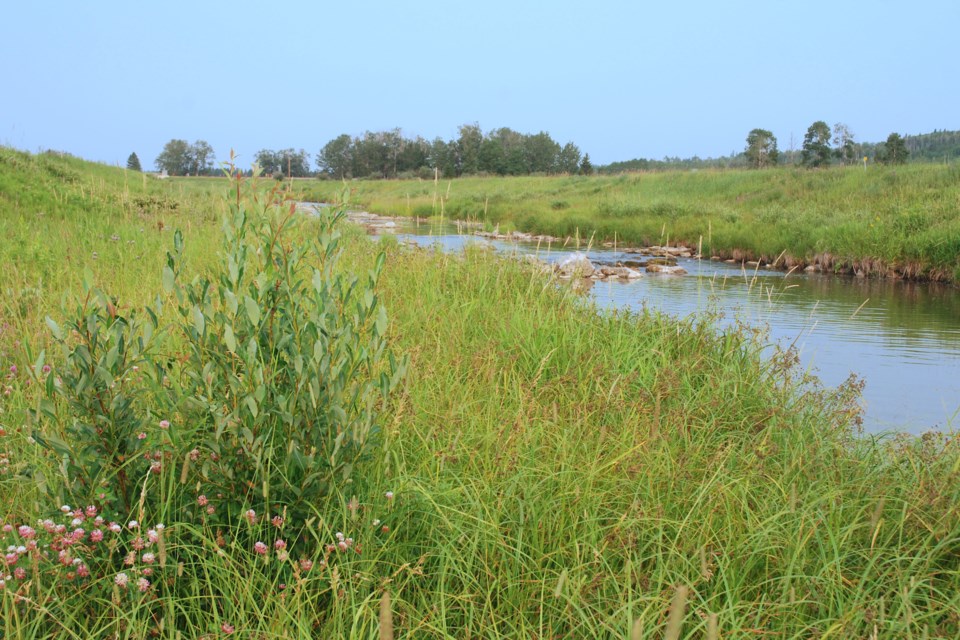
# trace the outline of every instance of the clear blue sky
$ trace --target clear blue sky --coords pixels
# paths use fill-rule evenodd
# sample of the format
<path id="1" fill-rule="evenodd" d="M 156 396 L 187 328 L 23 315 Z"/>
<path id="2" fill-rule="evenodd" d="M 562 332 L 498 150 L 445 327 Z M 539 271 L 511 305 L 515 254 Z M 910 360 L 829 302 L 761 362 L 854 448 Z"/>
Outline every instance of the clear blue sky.
<path id="1" fill-rule="evenodd" d="M 0 144 L 31 150 L 58 149 L 89 159 L 122 164 L 133 150 L 147 169 L 169 139 L 208 140 L 222 161 L 234 147 L 247 167 L 258 149 L 303 148 L 313 155 L 334 136 L 401 127 L 405 136 L 454 138 L 459 124 L 478 122 L 484 131 L 504 126 L 530 134 L 546 129 L 559 142 L 573 141 L 598 164 L 638 157 L 715 156 L 742 150 L 748 131 L 756 126 L 774 131 L 781 149 L 799 148 L 807 127 L 815 120 L 846 123 L 860 141 L 881 141 L 892 131 L 904 134 L 960 128 L 960 0 L 648 1 L 403 1 L 345 0 L 338 2 L 57 2 L 33 0 L 7 4 L 0 27 L 0 57 L 3 67 L 0 101 Z"/>

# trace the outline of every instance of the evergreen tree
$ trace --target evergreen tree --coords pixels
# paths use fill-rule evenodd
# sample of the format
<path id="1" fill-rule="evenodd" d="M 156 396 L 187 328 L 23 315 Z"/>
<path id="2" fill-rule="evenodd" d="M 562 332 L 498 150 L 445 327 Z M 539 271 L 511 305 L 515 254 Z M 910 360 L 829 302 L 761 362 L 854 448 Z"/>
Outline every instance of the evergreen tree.
<path id="1" fill-rule="evenodd" d="M 580 164 L 579 172 L 583 175 L 592 175 L 594 172 L 594 168 L 591 162 L 588 154 L 584 154 Z"/>
<path id="2" fill-rule="evenodd" d="M 134 151 L 128 158 L 126 167 L 129 170 L 140 172 L 142 171 L 141 165 L 137 155 Z"/>

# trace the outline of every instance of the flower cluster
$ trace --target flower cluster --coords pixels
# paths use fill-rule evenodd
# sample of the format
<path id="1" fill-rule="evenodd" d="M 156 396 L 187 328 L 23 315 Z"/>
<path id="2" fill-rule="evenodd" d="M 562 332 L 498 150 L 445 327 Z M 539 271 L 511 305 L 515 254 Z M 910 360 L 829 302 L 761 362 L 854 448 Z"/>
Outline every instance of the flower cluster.
<path id="1" fill-rule="evenodd" d="M 60 509 L 61 517 L 57 519 L 49 518 L 38 520 L 34 525 L 23 523 L 4 523 L 0 528 L 0 547 L 5 549 L 0 576 L 0 589 L 25 590 L 34 573 L 40 573 L 48 581 L 52 576 L 66 584 L 78 584 L 101 578 L 111 578 L 115 553 L 130 548 L 123 561 L 127 569 L 112 575 L 112 583 L 123 590 L 132 584 L 141 592 L 149 591 L 156 564 L 163 566 L 166 560 L 165 546 L 163 540 L 164 524 L 159 524 L 143 533 L 137 521 L 130 521 L 125 527 L 116 522 L 105 519 L 94 504 L 79 509 L 64 504 Z"/>

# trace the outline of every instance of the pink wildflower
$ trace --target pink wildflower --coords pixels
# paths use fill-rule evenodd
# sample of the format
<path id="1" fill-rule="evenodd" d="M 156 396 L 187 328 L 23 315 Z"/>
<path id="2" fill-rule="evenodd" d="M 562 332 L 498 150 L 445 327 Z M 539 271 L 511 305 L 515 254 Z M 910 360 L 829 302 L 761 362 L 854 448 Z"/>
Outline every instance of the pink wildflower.
<path id="1" fill-rule="evenodd" d="M 142 557 L 142 561 L 146 564 L 152 564 L 155 560 L 155 555 L 150 552 L 146 552 L 148 553 L 144 553 Z"/>
<path id="2" fill-rule="evenodd" d="M 252 509 L 250 509 L 245 512 L 245 516 L 251 525 L 255 523 L 256 519 L 256 512 Z"/>
<path id="3" fill-rule="evenodd" d="M 208 502 L 208 500 L 206 496 L 202 494 L 198 496 L 197 501 L 198 505 L 202 507 L 207 506 Z"/>
<path id="4" fill-rule="evenodd" d="M 254 549 L 257 554 L 263 555 L 267 553 L 268 549 L 267 545 L 261 541 L 257 541 L 254 546 Z"/>
<path id="5" fill-rule="evenodd" d="M 22 525 L 18 528 L 18 532 L 21 537 L 28 540 L 34 538 L 37 532 L 31 527 L 27 525 Z M 7 530 L 5 526 L 5 530 Z"/>
<path id="6" fill-rule="evenodd" d="M 159 423 L 159 427 L 162 429 L 168 429 L 170 426 L 170 422 L 167 420 L 161 420 Z"/>
<path id="7" fill-rule="evenodd" d="M 305 558 L 300 560 L 300 568 L 305 572 L 310 571 L 313 566 L 313 561 L 309 559 Z"/>
<path id="8" fill-rule="evenodd" d="M 224 622 L 221 626 L 221 630 L 226 634 L 230 634 L 234 633 L 235 629 L 233 625 L 226 622 Z"/>
<path id="9" fill-rule="evenodd" d="M 90 541 L 95 543 L 99 542 L 103 540 L 104 535 L 103 531 L 99 529 L 96 529 L 90 532 Z"/>
<path id="10" fill-rule="evenodd" d="M 114 580 L 115 584 L 123 588 L 126 588 L 129 582 L 129 577 L 125 572 L 120 572 L 115 576 Z"/>
<path id="11" fill-rule="evenodd" d="M 149 590 L 150 586 L 150 582 L 146 578 L 140 577 L 137 582 L 138 588 L 140 592 L 145 592 Z"/>

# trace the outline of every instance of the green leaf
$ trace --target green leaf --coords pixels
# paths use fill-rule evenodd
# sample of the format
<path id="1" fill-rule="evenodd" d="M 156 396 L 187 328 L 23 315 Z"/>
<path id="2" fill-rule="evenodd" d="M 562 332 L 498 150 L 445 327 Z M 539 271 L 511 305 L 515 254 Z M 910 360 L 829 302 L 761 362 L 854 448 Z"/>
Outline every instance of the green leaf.
<path id="1" fill-rule="evenodd" d="M 250 412 L 253 417 L 256 418 L 258 414 L 258 408 L 256 400 L 253 396 L 247 396 L 244 401 Z"/>
<path id="2" fill-rule="evenodd" d="M 199 336 L 203 336 L 205 328 L 205 318 L 203 313 L 199 306 L 194 306 L 193 311 L 193 318 L 194 326 Z"/>
<path id="3" fill-rule="evenodd" d="M 63 333 L 61 329 L 57 323 L 51 318 L 48 315 L 45 319 L 45 321 L 52 334 L 56 340 L 61 341 L 64 339 Z"/>
<path id="4" fill-rule="evenodd" d="M 244 299 L 245 310 L 251 322 L 254 326 L 258 326 L 260 321 L 261 314 L 260 309 L 256 301 L 249 296 L 245 296 Z"/>
<path id="5" fill-rule="evenodd" d="M 386 311 L 384 306 L 380 306 L 378 310 L 377 317 L 375 323 L 375 327 L 378 335 L 382 336 L 385 335 L 388 323 L 387 318 Z"/>
<path id="6" fill-rule="evenodd" d="M 237 344 L 235 336 L 233 330 L 231 326 L 227 325 L 224 330 L 224 342 L 228 349 L 232 353 L 236 353 Z"/>
<path id="7" fill-rule="evenodd" d="M 114 367 L 119 357 L 119 345 L 114 345 L 108 352 L 105 359 L 105 364 L 108 369 L 112 370 Z"/>
<path id="8" fill-rule="evenodd" d="M 224 296 L 226 301 L 227 307 L 232 315 L 236 315 L 238 310 L 238 303 L 236 295 L 230 290 L 224 290 Z"/>
<path id="9" fill-rule="evenodd" d="M 162 285 L 165 292 L 169 293 L 173 291 L 175 287 L 175 275 L 173 269 L 169 266 L 164 266 L 162 273 Z"/>

